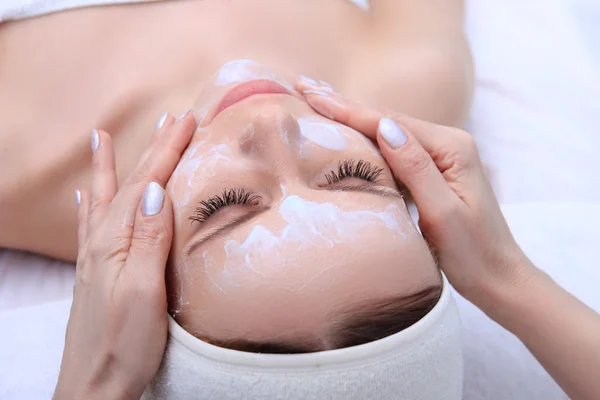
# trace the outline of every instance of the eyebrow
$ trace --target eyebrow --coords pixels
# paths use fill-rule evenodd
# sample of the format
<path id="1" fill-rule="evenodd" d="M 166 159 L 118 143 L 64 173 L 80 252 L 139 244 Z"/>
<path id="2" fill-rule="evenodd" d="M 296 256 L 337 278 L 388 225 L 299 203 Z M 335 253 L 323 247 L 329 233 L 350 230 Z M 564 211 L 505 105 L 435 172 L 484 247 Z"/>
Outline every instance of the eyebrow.
<path id="1" fill-rule="evenodd" d="M 199 247 L 206 243 L 230 232 L 237 227 L 251 220 L 269 210 L 270 206 L 253 210 L 242 216 L 234 219 L 219 227 L 203 235 L 197 240 L 187 247 L 184 251 L 186 258 Z M 394 189 L 385 186 L 367 185 L 338 185 L 327 189 L 328 191 L 357 192 L 375 195 L 386 198 L 403 199 L 402 194 Z"/>

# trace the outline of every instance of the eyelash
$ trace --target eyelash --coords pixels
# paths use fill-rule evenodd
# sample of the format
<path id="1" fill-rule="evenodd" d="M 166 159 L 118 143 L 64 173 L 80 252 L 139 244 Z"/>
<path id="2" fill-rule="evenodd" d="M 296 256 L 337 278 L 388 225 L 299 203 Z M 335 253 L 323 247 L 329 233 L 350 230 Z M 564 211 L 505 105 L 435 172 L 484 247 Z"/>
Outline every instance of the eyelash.
<path id="1" fill-rule="evenodd" d="M 383 169 L 373 165 L 367 161 L 361 160 L 357 162 L 353 160 L 346 160 L 339 163 L 337 170 L 333 170 L 325 175 L 328 184 L 332 184 L 337 183 L 346 178 L 358 178 L 370 182 L 376 182 L 379 176 L 383 173 Z"/>
<path id="2" fill-rule="evenodd" d="M 205 221 L 212 215 L 223 208 L 232 205 L 254 204 L 261 197 L 251 192 L 248 192 L 244 189 L 227 189 L 220 195 L 213 196 L 207 200 L 201 201 L 199 206 L 195 209 L 195 215 L 189 218 L 193 222 L 203 223 Z"/>
<path id="3" fill-rule="evenodd" d="M 221 209 L 233 205 L 240 205 L 253 204 L 262 197 L 252 192 L 249 192 L 244 189 L 225 189 L 221 195 L 217 195 L 212 197 L 207 200 L 201 201 L 199 206 L 195 209 L 195 215 L 189 218 L 193 222 L 203 223 L 212 215 Z M 375 166 L 367 161 L 362 160 L 358 161 L 351 160 L 339 161 L 337 170 L 333 170 L 325 175 L 328 184 L 332 184 L 337 183 L 347 178 L 358 178 L 370 182 L 376 182 L 378 177 L 382 174 L 383 169 Z"/>

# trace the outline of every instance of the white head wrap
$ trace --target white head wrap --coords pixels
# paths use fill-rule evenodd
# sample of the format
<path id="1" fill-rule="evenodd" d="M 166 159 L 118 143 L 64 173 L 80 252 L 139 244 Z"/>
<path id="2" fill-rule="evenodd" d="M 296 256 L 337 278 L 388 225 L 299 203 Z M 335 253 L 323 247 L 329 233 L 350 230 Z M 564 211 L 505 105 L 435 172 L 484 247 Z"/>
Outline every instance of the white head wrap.
<path id="1" fill-rule="evenodd" d="M 365 400 L 369 399 L 462 400 L 463 364 L 458 311 L 447 281 L 444 276 L 442 293 L 438 303 L 424 318 L 405 330 L 377 341 L 353 347 L 312 353 L 287 355 L 249 353 L 222 348 L 204 342 L 190 334 L 169 317 L 170 336 L 161 368 L 151 384 L 147 388 L 143 399 L 275 400 L 316 399 Z"/>

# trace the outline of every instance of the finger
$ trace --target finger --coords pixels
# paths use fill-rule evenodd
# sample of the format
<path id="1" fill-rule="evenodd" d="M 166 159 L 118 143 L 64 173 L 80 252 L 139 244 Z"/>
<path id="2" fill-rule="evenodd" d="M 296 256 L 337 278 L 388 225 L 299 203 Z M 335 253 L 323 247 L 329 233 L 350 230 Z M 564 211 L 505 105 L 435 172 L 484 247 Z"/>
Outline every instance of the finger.
<path id="1" fill-rule="evenodd" d="M 80 190 L 76 190 L 76 199 L 78 206 L 78 251 L 76 269 L 76 274 L 80 269 L 80 257 L 83 257 L 84 249 L 86 244 L 87 238 L 87 229 L 89 206 L 89 195 L 87 191 Z"/>
<path id="2" fill-rule="evenodd" d="M 76 190 L 76 199 L 78 206 L 78 248 L 82 249 L 86 242 L 87 238 L 87 228 L 89 205 L 89 196 L 87 191 L 80 190 Z"/>
<path id="3" fill-rule="evenodd" d="M 439 125 L 404 115 L 382 112 L 346 98 L 335 92 L 324 92 L 312 90 L 306 82 L 296 84 L 296 88 L 303 93 L 308 103 L 318 112 L 327 117 L 350 127 L 362 133 L 373 140 L 376 140 L 379 123 L 383 117 L 393 118 L 396 122 L 407 128 L 429 154 L 432 158 L 440 171 L 444 172 L 453 165 L 456 153 L 460 150 L 463 160 L 477 158 L 473 153 L 473 144 L 472 137 L 459 129 Z"/>
<path id="4" fill-rule="evenodd" d="M 328 118 L 348 126 L 362 133 L 373 140 L 376 138 L 377 128 L 380 119 L 386 115 L 382 112 L 360 104 L 344 97 L 338 93 L 333 91 L 324 91 L 321 86 L 311 86 L 305 81 L 301 81 L 296 84 L 296 89 L 305 96 L 306 100 L 313 109 Z"/>
<path id="5" fill-rule="evenodd" d="M 151 182 L 155 182 L 164 187 L 173 172 L 192 137 L 196 127 L 196 122 L 193 113 L 189 112 L 168 128 L 151 149 L 147 158 L 126 181 L 122 186 L 115 198 L 110 218 L 117 222 L 119 226 L 133 226 L 137 208 L 140 203 L 145 186 Z"/>
<path id="6" fill-rule="evenodd" d="M 405 127 L 400 127 L 392 118 L 382 118 L 378 126 L 377 140 L 380 150 L 396 177 L 409 189 L 418 209 L 421 213 L 430 215 L 437 212 L 442 206 L 450 205 L 458 199 L 456 195 L 451 189 L 429 154 Z"/>
<path id="7" fill-rule="evenodd" d="M 155 181 L 164 186 L 175 168 L 180 159 L 183 152 L 189 143 L 192 137 L 196 127 L 196 122 L 192 112 L 187 113 L 165 130 L 165 134 L 160 136 L 156 142 L 150 147 L 149 155 L 126 181 L 124 185 L 136 184 L 143 180 L 143 188 L 149 181 Z"/>
<path id="8" fill-rule="evenodd" d="M 144 279 L 148 282 L 161 282 L 164 288 L 164 274 L 173 235 L 173 217 L 172 204 L 164 189 L 156 182 L 150 182 L 146 187 L 136 214 L 130 250 L 125 266 L 140 279 Z"/>
<path id="9" fill-rule="evenodd" d="M 176 121 L 175 117 L 167 113 L 163 113 L 157 122 L 156 126 L 156 130 L 152 136 L 150 143 L 148 147 L 142 154 L 136 168 L 139 168 L 146 161 L 150 154 L 152 149 L 156 146 L 156 144 L 162 135 L 169 130 L 169 129 Z"/>
<path id="10" fill-rule="evenodd" d="M 92 158 L 92 179 L 89 216 L 91 218 L 102 218 L 108 206 L 116 194 L 118 186 L 116 172 L 114 151 L 111 137 L 105 132 L 94 129 L 92 132 L 91 144 L 93 153 Z"/>

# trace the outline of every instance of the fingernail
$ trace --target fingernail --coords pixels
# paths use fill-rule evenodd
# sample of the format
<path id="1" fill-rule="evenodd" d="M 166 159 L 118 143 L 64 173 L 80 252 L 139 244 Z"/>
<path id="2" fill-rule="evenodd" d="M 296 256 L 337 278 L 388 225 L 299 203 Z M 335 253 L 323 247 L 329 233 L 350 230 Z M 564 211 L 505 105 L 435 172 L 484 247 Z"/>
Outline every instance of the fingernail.
<path id="1" fill-rule="evenodd" d="M 320 90 L 307 89 L 303 91 L 303 95 L 312 94 L 318 95 L 326 97 L 330 96 L 330 93 Z"/>
<path id="2" fill-rule="evenodd" d="M 75 190 L 76 201 L 78 206 L 80 205 L 81 201 L 81 192 L 79 190 Z"/>
<path id="3" fill-rule="evenodd" d="M 318 85 L 317 81 L 309 77 L 302 75 L 300 77 L 300 81 L 301 81 L 309 85 L 314 86 Z"/>
<path id="4" fill-rule="evenodd" d="M 156 130 L 161 129 L 164 124 L 168 116 L 168 112 L 164 112 L 160 117 L 156 125 Z"/>
<path id="5" fill-rule="evenodd" d="M 161 211 L 163 205 L 164 197 L 164 190 L 158 183 L 154 182 L 150 182 L 147 186 L 143 194 L 142 201 L 142 214 L 145 216 L 153 216 L 157 214 Z"/>
<path id="6" fill-rule="evenodd" d="M 91 143 L 91 147 L 93 154 L 98 149 L 99 143 L 99 135 L 97 130 L 95 129 L 94 128 L 92 132 Z"/>
<path id="7" fill-rule="evenodd" d="M 179 121 L 186 117 L 191 111 L 191 109 L 189 109 L 186 111 L 177 118 L 177 121 Z"/>
<path id="8" fill-rule="evenodd" d="M 398 148 L 405 144 L 407 140 L 406 136 L 402 130 L 395 121 L 390 118 L 385 117 L 380 120 L 379 124 L 378 129 L 380 133 L 387 143 L 393 148 Z"/>
<path id="9" fill-rule="evenodd" d="M 317 83 L 322 86 L 325 86 L 325 89 L 332 91 L 333 91 L 333 87 L 328 82 L 321 80 Z"/>

